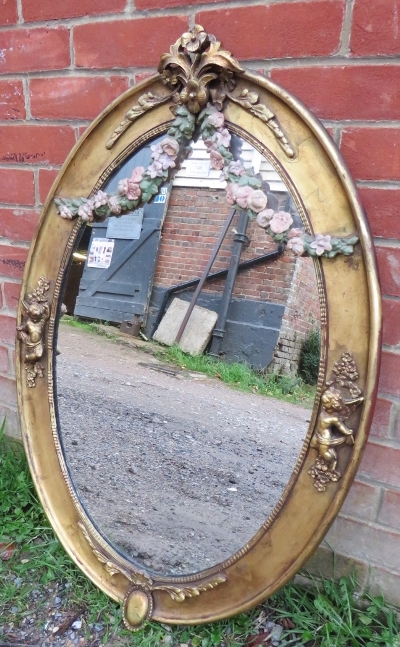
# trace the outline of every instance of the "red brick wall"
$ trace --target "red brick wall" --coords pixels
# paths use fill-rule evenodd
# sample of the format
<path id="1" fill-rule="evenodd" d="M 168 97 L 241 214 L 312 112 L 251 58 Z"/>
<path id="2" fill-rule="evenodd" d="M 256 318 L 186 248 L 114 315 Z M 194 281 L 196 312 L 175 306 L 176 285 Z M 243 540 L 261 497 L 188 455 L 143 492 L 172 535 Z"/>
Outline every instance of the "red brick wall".
<path id="1" fill-rule="evenodd" d="M 225 202 L 225 191 L 200 188 L 173 187 L 163 229 L 163 233 L 155 279 L 155 286 L 170 286 L 199 277 L 210 257 L 229 212 L 229 205 Z M 238 274 L 235 284 L 233 296 L 270 301 L 275 303 L 286 304 L 291 288 L 291 281 L 295 265 L 295 258 L 288 254 L 271 263 L 257 266 Z M 251 243 L 242 249 L 241 262 L 275 250 L 277 246 L 254 221 L 250 221 L 246 231 Z M 233 229 L 237 227 L 238 217 L 236 214 L 210 271 L 215 272 L 229 267 L 234 235 Z M 224 290 L 225 278 L 208 284 L 206 290 L 214 292 Z"/>
<path id="2" fill-rule="evenodd" d="M 274 353 L 274 358 L 269 370 L 278 374 L 289 375 L 296 375 L 303 343 L 313 329 L 320 329 L 320 306 L 317 281 L 313 259 L 304 257 L 296 259 L 288 293 L 278 341 Z"/>
<path id="3" fill-rule="evenodd" d="M 275 0 L 270 2 L 235 0 L 223 4 L 217 0 L 138 0 L 2 0 L 0 11 L 0 388 L 1 413 L 7 411 L 12 428 L 15 406 L 13 347 L 16 299 L 28 246 L 43 198 L 56 172 L 80 132 L 107 103 L 131 83 L 154 70 L 159 55 L 195 20 L 223 39 L 224 46 L 254 69 L 260 70 L 295 93 L 321 118 L 345 157 L 356 180 L 376 242 L 384 302 L 383 359 L 378 406 L 370 440 L 354 487 L 328 538 L 334 549 L 359 561 L 362 574 L 373 582 L 373 590 L 381 585 L 389 598 L 400 602 L 400 513 L 398 503 L 400 488 L 400 443 L 398 426 L 400 398 L 400 248 L 400 220 L 397 215 L 400 195 L 400 72 L 398 56 L 400 52 L 400 0 Z"/>

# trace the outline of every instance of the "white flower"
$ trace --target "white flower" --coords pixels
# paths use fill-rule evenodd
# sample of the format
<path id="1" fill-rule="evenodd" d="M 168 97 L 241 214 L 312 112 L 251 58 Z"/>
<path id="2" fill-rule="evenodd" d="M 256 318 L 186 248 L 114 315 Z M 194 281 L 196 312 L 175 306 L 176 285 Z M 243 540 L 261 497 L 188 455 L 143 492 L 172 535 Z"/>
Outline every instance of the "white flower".
<path id="1" fill-rule="evenodd" d="M 83 204 L 79 207 L 78 214 L 84 221 L 93 221 L 93 214 L 94 204 L 93 200 L 88 200 Z"/>
<path id="2" fill-rule="evenodd" d="M 118 193 L 121 195 L 126 195 L 129 189 L 128 178 L 124 178 L 118 182 Z"/>
<path id="3" fill-rule="evenodd" d="M 326 251 L 332 251 L 332 246 L 330 242 L 332 236 L 328 235 L 317 234 L 314 242 L 310 243 L 310 247 L 316 250 L 316 255 L 320 256 Z"/>
<path id="4" fill-rule="evenodd" d="M 108 203 L 108 195 L 107 193 L 100 190 L 94 195 L 93 199 L 95 208 L 98 208 Z"/>
<path id="5" fill-rule="evenodd" d="M 122 209 L 117 196 L 110 196 L 108 200 L 108 205 L 110 209 L 110 212 L 115 215 L 119 215 L 120 214 Z"/>
<path id="6" fill-rule="evenodd" d="M 262 228 L 266 228 L 269 224 L 272 217 L 273 217 L 274 213 L 273 209 L 265 209 L 261 211 L 257 214 L 256 220 L 257 224 Z"/>
<path id="7" fill-rule="evenodd" d="M 266 208 L 267 204 L 267 196 L 262 190 L 258 189 L 252 192 L 249 196 L 248 201 L 248 208 L 257 213 L 261 212 Z"/>
<path id="8" fill-rule="evenodd" d="M 73 217 L 73 215 L 71 211 L 67 206 L 63 205 L 64 206 L 59 207 L 59 215 L 63 218 L 68 219 L 72 219 Z"/>
<path id="9" fill-rule="evenodd" d="M 231 161 L 228 168 L 229 172 L 235 175 L 240 176 L 245 172 L 245 168 L 240 160 Z"/>
<path id="10" fill-rule="evenodd" d="M 219 146 L 223 146 L 227 149 L 229 148 L 231 139 L 231 136 L 228 130 L 226 128 L 215 132 L 211 139 L 211 140 L 217 149 Z"/>
<path id="11" fill-rule="evenodd" d="M 304 242 L 302 237 L 298 236 L 294 237 L 289 237 L 288 243 L 287 244 L 287 248 L 292 250 L 296 255 L 302 255 L 304 252 Z"/>

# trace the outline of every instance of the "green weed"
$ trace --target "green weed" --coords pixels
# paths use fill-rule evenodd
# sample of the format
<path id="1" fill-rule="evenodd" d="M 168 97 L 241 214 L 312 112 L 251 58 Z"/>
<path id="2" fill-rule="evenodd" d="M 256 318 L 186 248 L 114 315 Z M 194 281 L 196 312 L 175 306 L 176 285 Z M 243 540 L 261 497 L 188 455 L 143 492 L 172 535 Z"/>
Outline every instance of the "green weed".
<path id="1" fill-rule="evenodd" d="M 356 592 L 356 577 L 343 577 L 337 582 L 327 579 L 316 581 L 313 589 L 309 590 L 298 586 L 288 585 L 271 598 L 271 604 L 277 617 L 290 619 L 295 627 L 287 632 L 308 647 L 394 647 L 398 644 L 400 627 L 394 610 L 387 605 L 382 597 L 365 594 L 361 599 Z"/>
<path id="2" fill-rule="evenodd" d="M 159 347 L 153 351 L 158 358 L 189 370 L 203 373 L 211 377 L 217 377 L 223 382 L 239 390 L 272 397 L 290 402 L 300 403 L 306 406 L 312 406 L 315 396 L 315 388 L 305 384 L 301 378 L 276 375 L 255 371 L 245 364 L 241 363 L 228 363 L 214 358 L 208 355 L 192 356 L 185 353 L 177 345 L 170 347 Z"/>
<path id="3" fill-rule="evenodd" d="M 0 505 L 1 531 L 0 542 L 11 540 L 15 543 L 13 556 L 7 561 L 0 559 L 0 629 L 10 622 L 16 627 L 34 609 L 39 623 L 49 617 L 48 601 L 56 584 L 67 584 L 62 609 L 81 609 L 85 628 L 92 623 L 102 623 L 104 629 L 101 642 L 128 647 L 176 647 L 185 643 L 189 647 L 243 647 L 251 636 L 257 635 L 261 618 L 285 624 L 290 618 L 293 628 L 285 631 L 279 643 L 280 647 L 400 647 L 399 627 L 395 611 L 387 605 L 382 597 L 365 596 L 361 606 L 357 596 L 355 578 L 342 578 L 338 583 L 331 580 L 318 581 L 313 591 L 291 584 L 287 585 L 264 605 L 234 618 L 202 626 L 174 627 L 149 622 L 139 631 L 132 634 L 122 627 L 120 605 L 110 600 L 91 583 L 71 561 L 52 532 L 36 496 L 25 456 L 17 444 L 4 439 L 4 421 L 0 429 Z M 43 599 L 32 599 L 32 592 L 39 589 L 45 592 Z"/>
<path id="4" fill-rule="evenodd" d="M 320 361 L 320 346 L 321 348 L 320 334 L 319 330 L 313 329 L 302 345 L 299 364 L 299 376 L 303 379 L 306 384 L 313 385 L 317 385 Z"/>
<path id="5" fill-rule="evenodd" d="M 161 361 L 167 362 L 194 372 L 199 372 L 218 379 L 234 388 L 242 391 L 255 393 L 298 404 L 311 408 L 314 402 L 316 388 L 304 382 L 302 378 L 283 376 L 255 371 L 243 363 L 228 363 L 205 354 L 198 356 L 192 356 L 183 352 L 177 345 L 170 347 L 165 347 L 150 340 L 142 350 L 155 356 Z M 117 343 L 121 342 L 117 328 L 115 334 L 108 333 L 103 327 L 105 323 L 88 321 L 65 315 L 61 322 L 88 332 L 102 335 Z"/>

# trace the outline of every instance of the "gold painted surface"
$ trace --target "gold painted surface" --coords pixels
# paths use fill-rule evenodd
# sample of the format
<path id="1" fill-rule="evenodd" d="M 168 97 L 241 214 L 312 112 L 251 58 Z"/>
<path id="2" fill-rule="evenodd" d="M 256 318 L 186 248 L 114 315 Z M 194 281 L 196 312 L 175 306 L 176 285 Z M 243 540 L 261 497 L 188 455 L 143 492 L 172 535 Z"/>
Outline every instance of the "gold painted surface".
<path id="1" fill-rule="evenodd" d="M 151 611 L 152 608 L 149 597 L 143 590 L 134 589 L 128 593 L 124 606 L 124 620 L 125 626 L 129 629 L 137 630 L 141 627 Z"/>
<path id="2" fill-rule="evenodd" d="M 343 236 L 357 233 L 361 241 L 351 259 L 341 256 L 316 261 L 320 288 L 325 297 L 324 358 L 319 379 L 319 391 L 307 440 L 295 471 L 275 512 L 246 547 L 225 563 L 187 577 L 153 579 L 146 572 L 138 583 L 134 565 L 120 556 L 92 526 L 77 498 L 66 469 L 56 426 L 52 377 L 54 331 L 62 278 L 80 225 L 57 217 L 53 196 L 89 195 L 108 173 L 143 142 L 150 132 L 163 132 L 172 118 L 167 105 L 161 104 L 142 114 L 117 138 L 110 152 L 105 145 L 129 111 L 146 92 L 160 97 L 166 90 L 160 77 L 153 78 L 128 91 L 105 110 L 86 132 L 65 163 L 44 206 L 37 235 L 32 244 L 23 281 L 22 294 L 30 293 L 43 275 L 50 282 L 49 299 L 50 314 L 43 338 L 47 353 L 43 379 L 37 380 L 35 389 L 29 388 L 25 378 L 25 346 L 18 341 L 17 354 L 18 393 L 24 442 L 33 477 L 45 511 L 66 550 L 88 577 L 115 600 L 129 600 L 129 623 L 144 617 L 177 624 L 203 623 L 238 613 L 260 602 L 290 579 L 316 548 L 338 512 L 355 474 L 367 436 L 375 400 L 380 348 L 380 299 L 373 248 L 366 221 L 346 166 L 330 138 L 315 118 L 290 95 L 267 79 L 250 73 L 237 72 L 236 97 L 246 90 L 257 94 L 259 102 L 271 111 L 296 154 L 289 158 L 269 125 L 238 104 L 228 100 L 225 115 L 233 130 L 241 130 L 282 169 L 299 202 L 310 231 L 327 232 Z M 320 395 L 327 375 L 331 375 L 335 365 L 345 352 L 351 352 L 358 368 L 357 385 L 365 399 L 351 416 L 354 444 L 340 446 L 340 479 L 332 482 L 323 493 L 312 486 L 309 471 L 315 462 L 315 449 L 309 444 L 321 419 Z M 25 306 L 20 302 L 18 318 L 21 322 Z M 151 579 L 151 594 L 145 589 Z M 79 524 L 83 524 L 92 545 Z"/>

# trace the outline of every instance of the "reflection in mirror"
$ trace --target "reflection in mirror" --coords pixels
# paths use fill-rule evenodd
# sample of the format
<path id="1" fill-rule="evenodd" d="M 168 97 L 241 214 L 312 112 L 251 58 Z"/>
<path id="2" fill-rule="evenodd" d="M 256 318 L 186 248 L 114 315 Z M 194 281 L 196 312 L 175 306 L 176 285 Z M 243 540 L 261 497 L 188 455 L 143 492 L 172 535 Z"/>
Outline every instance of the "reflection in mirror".
<path id="1" fill-rule="evenodd" d="M 230 210 L 219 171 L 212 170 L 203 142 L 192 144 L 193 152 L 170 184 L 163 187 L 152 203 L 128 215 L 87 226 L 75 253 L 63 299 L 68 315 L 109 324 L 101 328 L 103 336 L 60 320 L 56 372 L 60 434 L 69 471 L 80 500 L 100 532 L 126 556 L 160 574 L 181 575 L 202 570 L 229 558 L 252 538 L 278 502 L 296 464 L 307 431 L 310 410 L 269 398 L 271 391 L 259 385 L 247 393 L 240 390 L 240 369 L 281 374 L 296 379 L 302 342 L 319 326 L 320 310 L 313 259 L 292 256 L 267 237 L 264 230 L 238 210 L 229 221 Z M 225 225 L 227 230 L 209 273 L 213 276 L 201 286 L 194 312 L 180 340 L 181 347 L 223 361 L 210 376 L 186 367 L 184 354 L 178 367 L 163 360 L 162 347 L 150 338 L 169 343 L 175 340 L 185 312 Z M 233 135 L 236 157 L 260 174 L 270 209 L 290 212 L 296 226 L 301 224 L 293 199 L 283 181 L 271 164 L 248 143 Z M 108 191 L 117 190 L 119 180 L 130 176 L 133 168 L 150 163 L 150 143 L 124 163 L 106 185 Z M 234 364 L 238 373 L 229 386 L 221 381 L 221 371 Z"/>

